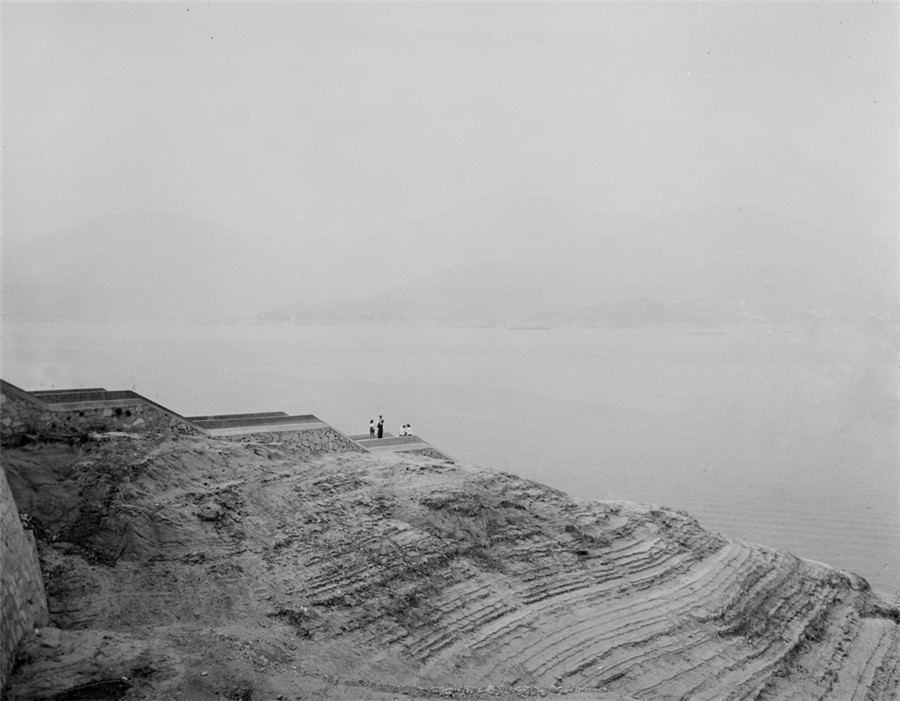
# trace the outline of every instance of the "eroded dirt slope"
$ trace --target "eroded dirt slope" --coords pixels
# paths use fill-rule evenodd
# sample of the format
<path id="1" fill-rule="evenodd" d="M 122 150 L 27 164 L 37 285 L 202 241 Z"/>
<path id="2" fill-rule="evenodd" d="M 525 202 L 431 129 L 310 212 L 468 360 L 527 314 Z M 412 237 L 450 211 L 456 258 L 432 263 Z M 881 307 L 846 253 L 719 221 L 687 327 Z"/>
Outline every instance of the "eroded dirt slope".
<path id="1" fill-rule="evenodd" d="M 570 698 L 645 699 L 895 699 L 900 685 L 900 611 L 874 595 L 862 578 L 763 547 L 727 539 L 704 530 L 686 514 L 623 502 L 586 502 L 512 475 L 415 456 L 350 454 L 300 458 L 271 445 L 243 445 L 198 438 L 109 436 L 80 446 L 46 445 L 4 450 L 2 460 L 18 503 L 35 521 L 52 616 L 51 626 L 26 641 L 8 694 L 11 699 L 125 698 L 129 699 L 424 698 L 436 695 L 481 698 L 566 695 Z"/>

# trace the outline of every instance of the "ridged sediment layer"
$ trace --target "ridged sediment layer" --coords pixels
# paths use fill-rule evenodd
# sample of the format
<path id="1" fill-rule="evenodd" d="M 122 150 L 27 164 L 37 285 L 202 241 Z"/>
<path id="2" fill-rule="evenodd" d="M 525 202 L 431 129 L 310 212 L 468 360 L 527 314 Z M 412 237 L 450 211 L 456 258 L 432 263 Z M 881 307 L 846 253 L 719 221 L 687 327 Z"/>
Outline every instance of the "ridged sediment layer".
<path id="1" fill-rule="evenodd" d="M 271 692 L 314 679 L 410 696 L 441 692 L 472 696 L 564 692 L 622 699 L 892 699 L 900 686 L 900 611 L 873 594 L 862 578 L 785 553 L 712 534 L 683 512 L 623 502 L 588 502 L 505 473 L 408 455 L 337 455 L 299 458 L 272 445 L 238 445 L 206 439 L 180 438 L 143 453 L 140 444 L 102 446 L 64 469 L 49 469 L 63 492 L 67 486 L 103 492 L 102 514 L 42 515 L 52 623 L 60 629 L 103 630 L 148 641 L 146 649 L 163 650 L 193 640 L 183 653 L 198 660 L 227 655 L 228 645 L 243 640 L 268 641 L 266 673 L 251 684 Z M 171 661 L 158 667 L 159 690 L 208 683 Z M 27 464 L 10 467 L 20 492 L 27 489 Z M 18 676 L 24 688 L 36 689 L 24 667 Z M 118 472 L 100 469 L 127 455 Z"/>

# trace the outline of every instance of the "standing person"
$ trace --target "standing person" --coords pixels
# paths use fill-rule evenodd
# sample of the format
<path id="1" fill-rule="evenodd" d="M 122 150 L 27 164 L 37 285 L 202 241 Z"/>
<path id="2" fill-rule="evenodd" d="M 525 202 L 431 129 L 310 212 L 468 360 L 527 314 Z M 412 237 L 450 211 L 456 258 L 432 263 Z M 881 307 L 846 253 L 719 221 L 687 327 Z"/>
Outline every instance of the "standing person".
<path id="1" fill-rule="evenodd" d="M 374 440 L 375 436 L 375 423 L 374 419 L 371 419 L 369 425 L 369 438 Z"/>
<path id="2" fill-rule="evenodd" d="M 379 414 L 379 419 L 377 425 L 377 438 L 380 439 L 383 437 L 383 427 L 384 423 L 383 416 Z"/>

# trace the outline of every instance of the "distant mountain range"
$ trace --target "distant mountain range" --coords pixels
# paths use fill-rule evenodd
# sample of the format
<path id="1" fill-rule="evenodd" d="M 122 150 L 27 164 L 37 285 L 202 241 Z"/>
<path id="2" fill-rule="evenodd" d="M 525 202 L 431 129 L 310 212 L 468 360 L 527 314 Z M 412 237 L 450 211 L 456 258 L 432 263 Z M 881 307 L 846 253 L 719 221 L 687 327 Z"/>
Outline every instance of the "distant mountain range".
<path id="1" fill-rule="evenodd" d="M 892 238 L 871 232 L 846 233 L 819 228 L 749 207 L 721 207 L 655 220 L 634 215 L 595 212 L 539 197 L 504 192 L 468 201 L 428 217 L 350 244 L 300 236 L 285 246 L 175 214 L 139 213 L 97 219 L 83 227 L 3 248 L 3 311 L 5 318 L 229 321 L 236 323 L 442 323 L 448 324 L 617 326 L 681 324 L 706 325 L 750 319 L 781 321 L 818 319 L 888 318 L 894 311 L 896 250 Z"/>
<path id="2" fill-rule="evenodd" d="M 681 324 L 703 326 L 750 320 L 789 321 L 844 320 L 870 316 L 886 321 L 892 310 L 892 243 L 889 239 L 825 230 L 748 207 L 722 207 L 659 220 L 578 210 L 552 201 L 504 194 L 470 202 L 426 220 L 371 238 L 358 250 L 367 265 L 378 270 L 382 280 L 407 278 L 373 292 L 322 303 L 299 302 L 274 308 L 251 319 L 256 323 L 403 323 L 426 322 L 487 325 L 616 326 Z"/>

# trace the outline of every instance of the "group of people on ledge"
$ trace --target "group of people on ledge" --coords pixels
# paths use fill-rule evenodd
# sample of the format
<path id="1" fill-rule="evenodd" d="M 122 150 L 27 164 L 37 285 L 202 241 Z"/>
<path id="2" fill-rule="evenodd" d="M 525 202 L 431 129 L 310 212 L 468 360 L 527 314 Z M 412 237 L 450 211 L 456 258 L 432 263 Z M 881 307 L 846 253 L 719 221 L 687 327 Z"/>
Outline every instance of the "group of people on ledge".
<path id="1" fill-rule="evenodd" d="M 374 419 L 370 420 L 369 427 L 369 439 L 377 438 L 379 439 L 383 438 L 384 432 L 384 420 L 381 414 L 376 424 Z M 401 436 L 409 436 L 413 435 L 411 425 L 409 424 L 404 424 L 399 434 Z"/>

